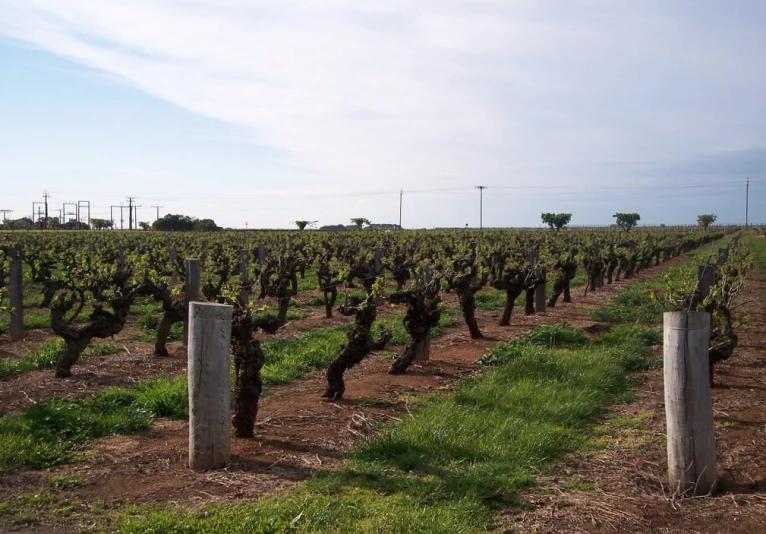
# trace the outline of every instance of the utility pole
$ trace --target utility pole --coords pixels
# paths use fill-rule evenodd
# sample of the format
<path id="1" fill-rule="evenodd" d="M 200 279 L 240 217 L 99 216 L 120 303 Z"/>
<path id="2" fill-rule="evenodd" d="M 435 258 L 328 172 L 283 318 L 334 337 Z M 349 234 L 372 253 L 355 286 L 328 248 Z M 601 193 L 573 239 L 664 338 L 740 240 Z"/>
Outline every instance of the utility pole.
<path id="1" fill-rule="evenodd" d="M 483 190 L 487 188 L 487 186 L 479 185 L 481 186 L 475 186 L 480 192 L 480 230 L 483 229 Z"/>
<path id="2" fill-rule="evenodd" d="M 748 176 L 746 183 L 746 201 L 745 222 L 745 229 L 749 228 L 748 227 L 749 204 L 749 178 Z"/>
<path id="3" fill-rule="evenodd" d="M 33 206 L 32 219 L 33 223 L 38 222 L 39 222 L 40 218 L 40 211 L 39 206 L 36 208 L 37 205 L 41 205 L 44 203 L 37 201 L 33 201 Z"/>
<path id="4" fill-rule="evenodd" d="M 66 224 L 72 220 L 72 219 L 67 220 L 67 216 L 74 216 L 75 219 L 77 219 L 77 202 L 64 202 L 62 206 L 64 219 L 63 224 Z M 71 207 L 68 212 L 66 206 L 72 206 L 74 210 L 73 212 Z M 77 227 L 77 223 L 73 224 L 75 230 Z"/>
<path id="5" fill-rule="evenodd" d="M 46 189 L 43 194 L 44 199 L 45 213 L 45 218 L 43 224 L 43 229 L 47 229 L 48 217 L 48 203 L 49 193 Z"/>
<path id="6" fill-rule="evenodd" d="M 403 189 L 400 189 L 399 216 L 399 228 L 401 231 L 402 227 L 402 207 Z"/>
<path id="7" fill-rule="evenodd" d="M 82 200 L 77 202 L 77 209 L 78 229 L 80 228 L 81 216 L 81 209 L 87 209 L 88 214 L 87 215 L 87 228 L 90 229 L 90 201 L 84 201 Z"/>
<path id="8" fill-rule="evenodd" d="M 55 209 L 52 211 L 57 211 L 59 215 L 58 217 L 59 223 L 61 226 L 63 223 L 63 209 Z"/>
<path id="9" fill-rule="evenodd" d="M 160 208 L 164 208 L 164 206 L 162 205 L 152 205 L 151 207 L 156 209 L 156 219 L 154 220 L 158 220 L 160 218 L 159 213 Z"/>
<path id="10" fill-rule="evenodd" d="M 129 216 L 129 230 L 133 230 L 133 205 L 134 197 L 127 197 L 128 202 Z"/>
<path id="11" fill-rule="evenodd" d="M 13 212 L 13 210 L 9 209 L 0 209 L 0 213 L 1 211 L 3 214 L 3 220 L 4 222 L 7 221 L 7 214 Z"/>

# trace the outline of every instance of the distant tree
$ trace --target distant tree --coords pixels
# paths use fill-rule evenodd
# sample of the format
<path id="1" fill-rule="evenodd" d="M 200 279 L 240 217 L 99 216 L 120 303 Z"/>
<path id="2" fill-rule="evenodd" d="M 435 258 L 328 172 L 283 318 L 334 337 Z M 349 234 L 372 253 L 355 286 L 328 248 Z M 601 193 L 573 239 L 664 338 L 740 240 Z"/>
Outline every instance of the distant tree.
<path id="1" fill-rule="evenodd" d="M 557 231 L 567 226 L 571 219 L 571 213 L 542 213 L 541 218 L 543 223 L 548 225 L 551 229 L 555 229 Z"/>
<path id="2" fill-rule="evenodd" d="M 149 223 L 142 221 L 143 222 L 139 222 L 138 225 L 141 229 L 142 230 L 148 230 L 152 227 L 151 226 Z"/>
<path id="3" fill-rule="evenodd" d="M 44 224 L 43 219 L 39 219 L 36 224 L 37 224 L 38 228 L 57 229 L 62 227 L 60 220 L 56 217 L 52 217 L 50 216 L 46 218 L 47 224 Z"/>
<path id="4" fill-rule="evenodd" d="M 211 219 L 204 219 L 198 220 L 194 219 L 193 230 L 201 232 L 212 232 L 219 231 L 222 229 Z"/>
<path id="5" fill-rule="evenodd" d="M 371 221 L 366 218 L 357 217 L 355 218 L 351 218 L 350 220 L 352 224 L 356 225 L 356 227 L 360 230 L 362 229 L 364 224 L 370 225 Z"/>
<path id="6" fill-rule="evenodd" d="M 60 225 L 60 228 L 71 230 L 86 230 L 90 229 L 89 224 L 79 221 L 73 219 L 66 222 L 62 225 Z"/>
<path id="7" fill-rule="evenodd" d="M 96 230 L 102 230 L 113 227 L 113 221 L 105 219 L 95 218 L 91 218 L 90 221 L 92 227 Z"/>
<path id="8" fill-rule="evenodd" d="M 621 228 L 627 231 L 636 226 L 641 216 L 637 213 L 617 213 L 612 216 L 616 219 L 616 224 Z"/>
<path id="9" fill-rule="evenodd" d="M 318 221 L 294 221 L 294 223 L 298 228 L 298 229 L 302 231 L 303 230 L 307 227 L 310 227 L 314 225 Z"/>
<path id="10" fill-rule="evenodd" d="M 155 220 L 151 227 L 155 230 L 168 231 L 190 231 L 194 230 L 195 219 L 188 216 L 177 214 L 168 214 L 163 217 Z"/>
<path id="11" fill-rule="evenodd" d="M 35 228 L 35 225 L 31 219 L 27 217 L 22 218 L 13 220 L 7 220 L 3 222 L 0 228 L 8 230 L 26 230 Z"/>
<path id="12" fill-rule="evenodd" d="M 714 214 L 700 214 L 697 219 L 698 225 L 702 227 L 704 230 L 708 230 L 709 225 L 713 224 L 717 220 L 717 216 Z"/>

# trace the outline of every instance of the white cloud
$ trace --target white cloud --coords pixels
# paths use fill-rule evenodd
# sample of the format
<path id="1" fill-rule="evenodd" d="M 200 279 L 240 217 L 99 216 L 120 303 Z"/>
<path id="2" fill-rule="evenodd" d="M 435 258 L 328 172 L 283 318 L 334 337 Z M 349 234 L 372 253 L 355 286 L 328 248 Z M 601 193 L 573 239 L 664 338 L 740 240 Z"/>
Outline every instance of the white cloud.
<path id="1" fill-rule="evenodd" d="M 766 77 L 761 58 L 762 29 L 743 9 L 740 19 L 728 14 L 724 24 L 710 5 L 675 5 L 659 0 L 634 1 L 579 0 L 568 2 L 477 0 L 394 2 L 335 0 L 253 2 L 249 0 L 6 0 L 0 7 L 0 33 L 117 76 L 141 90 L 197 113 L 244 127 L 246 134 L 215 139 L 258 143 L 283 151 L 300 176 L 308 191 L 331 187 L 371 190 L 396 187 L 517 183 L 526 180 L 555 184 L 569 181 L 568 169 L 580 169 L 594 182 L 603 184 L 615 176 L 591 163 L 660 161 L 764 143 Z M 122 168 L 123 174 L 138 174 L 140 169 Z"/>

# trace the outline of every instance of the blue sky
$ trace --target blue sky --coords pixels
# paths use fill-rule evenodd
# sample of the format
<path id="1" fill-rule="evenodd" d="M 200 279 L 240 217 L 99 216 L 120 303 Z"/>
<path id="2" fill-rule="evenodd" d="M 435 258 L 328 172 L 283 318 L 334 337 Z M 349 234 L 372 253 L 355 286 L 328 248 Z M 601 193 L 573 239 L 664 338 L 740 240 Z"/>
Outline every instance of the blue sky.
<path id="1" fill-rule="evenodd" d="M 572 212 L 572 224 L 610 224 L 613 212 L 640 212 L 645 223 L 692 224 L 699 213 L 717 213 L 721 222 L 743 222 L 745 178 L 751 177 L 751 221 L 765 222 L 766 154 L 766 3 L 759 1 L 666 0 L 476 1 L 356 2 L 341 0 L 254 2 L 243 0 L 33 0 L 5 0 L 0 6 L 0 169 L 4 184 L 0 209 L 14 209 L 12 217 L 26 215 L 47 188 L 54 208 L 66 201 L 91 200 L 94 216 L 109 216 L 109 207 L 136 196 L 141 220 L 153 221 L 155 210 L 212 218 L 225 227 L 289 227 L 295 219 L 319 220 L 319 224 L 347 223 L 350 217 L 364 216 L 376 222 L 398 222 L 399 189 L 404 189 L 404 227 L 478 226 L 478 192 L 474 186 L 484 184 L 484 226 L 534 226 L 543 211 Z"/>

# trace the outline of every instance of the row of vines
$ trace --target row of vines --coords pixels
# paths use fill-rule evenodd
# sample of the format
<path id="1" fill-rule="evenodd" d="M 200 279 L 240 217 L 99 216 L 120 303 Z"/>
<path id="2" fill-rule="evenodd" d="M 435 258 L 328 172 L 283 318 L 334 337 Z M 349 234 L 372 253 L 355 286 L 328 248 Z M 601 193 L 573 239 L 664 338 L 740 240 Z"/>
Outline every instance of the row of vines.
<path id="1" fill-rule="evenodd" d="M 393 374 L 404 373 L 414 360 L 427 357 L 431 330 L 441 319 L 444 292 L 454 292 L 471 338 L 483 337 L 476 315 L 476 294 L 486 287 L 502 293 L 506 301 L 499 324 L 509 326 L 517 299 L 523 297 L 525 315 L 533 314 L 542 306 L 555 307 L 559 301 L 572 302 L 571 282 L 581 268 L 587 274 L 586 293 L 599 288 L 723 237 L 723 233 L 661 230 L 626 233 L 511 231 L 461 232 L 282 232 L 202 234 L 29 232 L 0 233 L 0 313 L 7 313 L 11 255 L 22 260 L 26 278 L 43 289 L 41 307 L 50 309 L 50 330 L 66 344 L 56 367 L 56 376 L 65 379 L 93 339 L 115 336 L 124 328 L 132 306 L 149 298 L 161 304 L 162 314 L 155 342 L 155 355 L 167 356 L 167 337 L 174 323 L 185 321 L 184 285 L 188 282 L 187 258 L 199 258 L 201 300 L 233 305 L 232 350 L 236 370 L 234 427 L 238 437 L 253 436 L 261 387 L 260 371 L 267 359 L 255 332 L 275 333 L 286 323 L 289 304 L 302 291 L 316 292 L 323 299 L 327 318 L 335 312 L 354 318 L 354 325 L 327 372 L 326 398 L 341 399 L 345 390 L 343 373 L 390 340 L 390 332 L 374 330 L 378 306 L 384 301 L 384 286 L 390 287 L 385 300 L 405 307 L 403 322 L 409 340 L 388 371 Z M 713 344 L 717 360 L 729 357 L 737 343 L 730 301 L 739 289 L 745 260 L 735 253 L 710 290 L 700 295 L 695 279 L 668 295 L 677 305 L 707 309 L 716 316 Z M 553 283 L 551 295 L 544 295 L 550 277 Z M 273 307 L 262 306 L 267 297 L 277 304 Z"/>

